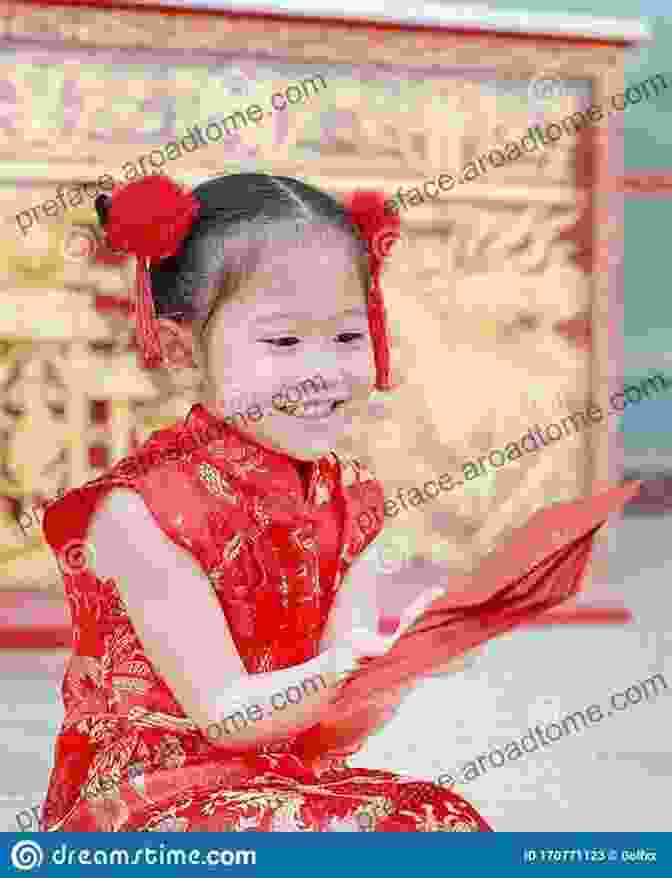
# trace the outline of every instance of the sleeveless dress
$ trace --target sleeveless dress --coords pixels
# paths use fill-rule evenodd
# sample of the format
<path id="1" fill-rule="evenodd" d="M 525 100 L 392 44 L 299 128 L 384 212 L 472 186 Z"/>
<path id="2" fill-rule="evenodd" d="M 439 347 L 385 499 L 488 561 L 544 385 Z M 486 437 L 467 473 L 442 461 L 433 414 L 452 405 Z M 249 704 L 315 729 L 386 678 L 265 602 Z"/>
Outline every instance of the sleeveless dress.
<path id="1" fill-rule="evenodd" d="M 65 717 L 56 741 L 54 765 L 41 818 L 42 831 L 493 831 L 468 802 L 443 786 L 385 771 L 349 767 L 346 756 L 360 747 L 315 760 L 314 742 L 319 740 L 319 724 L 289 740 L 226 753 L 216 747 L 188 717 L 143 650 L 113 579 L 100 581 L 88 567 L 91 559 L 85 536 L 97 503 L 114 487 L 137 491 L 166 536 L 193 556 L 212 584 L 248 674 L 286 669 L 315 658 L 333 600 L 351 564 L 381 530 L 383 519 L 383 488 L 358 461 L 330 454 L 309 465 L 262 446 L 196 403 L 182 422 L 155 433 L 135 452 L 100 477 L 48 504 L 43 521 L 44 536 L 59 561 L 73 624 L 73 649 L 62 685 Z M 376 525 L 363 531 L 357 522 L 363 510 L 375 511 Z"/>

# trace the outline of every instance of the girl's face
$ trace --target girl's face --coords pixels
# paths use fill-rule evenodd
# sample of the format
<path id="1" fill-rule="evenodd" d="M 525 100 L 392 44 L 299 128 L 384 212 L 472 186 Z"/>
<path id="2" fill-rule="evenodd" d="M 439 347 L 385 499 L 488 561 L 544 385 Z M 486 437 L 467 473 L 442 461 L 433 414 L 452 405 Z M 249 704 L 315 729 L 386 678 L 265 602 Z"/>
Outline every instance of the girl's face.
<path id="1" fill-rule="evenodd" d="M 204 340 L 208 354 L 209 388 L 205 402 L 217 416 L 230 419 L 229 423 L 267 446 L 300 459 L 312 460 L 327 454 L 348 429 L 354 409 L 364 407 L 376 380 L 366 307 L 366 296 L 354 259 L 354 247 L 342 233 L 322 227 L 308 227 L 299 234 L 274 240 L 265 252 L 261 266 L 231 300 L 223 301 L 208 323 Z"/>

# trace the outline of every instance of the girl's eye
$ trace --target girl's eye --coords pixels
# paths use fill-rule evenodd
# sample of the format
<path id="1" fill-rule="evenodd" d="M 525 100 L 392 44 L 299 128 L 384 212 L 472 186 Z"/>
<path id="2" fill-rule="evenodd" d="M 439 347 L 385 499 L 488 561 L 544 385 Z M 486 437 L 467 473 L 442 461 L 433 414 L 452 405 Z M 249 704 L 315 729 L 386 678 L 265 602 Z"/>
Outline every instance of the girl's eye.
<path id="1" fill-rule="evenodd" d="M 281 338 L 269 339 L 261 339 L 266 343 L 270 344 L 277 347 L 290 347 L 294 346 L 299 343 L 299 339 L 295 337 L 279 337 Z"/>
<path id="2" fill-rule="evenodd" d="M 353 341 L 358 340 L 364 337 L 364 333 L 354 332 L 356 333 L 342 333 L 337 336 L 338 339 L 343 341 L 344 343 L 348 343 Z"/>

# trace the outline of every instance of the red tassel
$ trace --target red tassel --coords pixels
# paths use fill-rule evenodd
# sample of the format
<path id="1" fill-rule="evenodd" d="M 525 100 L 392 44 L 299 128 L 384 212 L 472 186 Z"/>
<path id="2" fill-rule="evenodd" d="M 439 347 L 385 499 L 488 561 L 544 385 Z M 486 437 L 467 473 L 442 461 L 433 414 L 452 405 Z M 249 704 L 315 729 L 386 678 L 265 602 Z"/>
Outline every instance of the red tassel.
<path id="1" fill-rule="evenodd" d="M 392 389 L 390 374 L 390 354 L 387 324 L 387 318 L 380 281 L 381 267 L 394 242 L 399 239 L 400 221 L 398 214 L 387 214 L 385 198 L 380 191 L 358 190 L 345 197 L 344 206 L 352 224 L 356 226 L 367 246 L 372 283 L 368 292 L 367 311 L 376 369 L 376 390 L 381 391 L 388 391 Z"/>
<path id="2" fill-rule="evenodd" d="M 581 500 L 553 505 L 537 512 L 500 547 L 484 559 L 472 576 L 453 577 L 446 585 L 446 590 L 398 640 L 388 652 L 361 665 L 344 681 L 321 720 L 324 725 L 341 725 L 344 736 L 350 723 L 358 723 L 357 715 L 373 701 L 424 676 L 468 650 L 534 619 L 578 594 L 590 556 L 594 535 L 610 515 L 620 512 L 623 506 L 639 492 L 642 482 L 633 481 Z M 319 735 L 313 746 L 319 750 Z"/>
<path id="3" fill-rule="evenodd" d="M 374 275 L 373 282 L 369 291 L 367 310 L 369 326 L 373 349 L 376 372 L 376 389 L 380 391 L 391 391 L 390 366 L 390 353 L 387 329 L 387 318 L 383 299 L 379 284 L 379 268 Z"/>
<path id="4" fill-rule="evenodd" d="M 142 354 L 144 368 L 153 369 L 161 366 L 162 358 L 155 308 L 151 291 L 151 283 L 147 263 L 145 259 L 138 257 L 136 269 L 136 320 L 138 341 Z"/>

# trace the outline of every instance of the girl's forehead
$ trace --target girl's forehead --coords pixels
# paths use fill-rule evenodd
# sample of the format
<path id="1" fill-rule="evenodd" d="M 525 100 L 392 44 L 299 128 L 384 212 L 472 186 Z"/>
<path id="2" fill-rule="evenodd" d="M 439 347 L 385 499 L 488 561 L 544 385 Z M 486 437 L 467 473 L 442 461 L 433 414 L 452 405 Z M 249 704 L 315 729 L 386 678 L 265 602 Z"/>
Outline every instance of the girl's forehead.
<path id="1" fill-rule="evenodd" d="M 277 313 L 304 315 L 312 312 L 315 316 L 325 317 L 363 306 L 365 302 L 365 293 L 355 260 L 356 250 L 343 234 L 313 234 L 297 240 L 271 241 L 265 250 L 259 267 L 239 292 L 238 301 L 252 320 Z"/>
<path id="2" fill-rule="evenodd" d="M 319 271 L 326 268 L 347 273 L 355 268 L 356 248 L 355 241 L 341 231 L 330 227 L 316 226 L 295 227 L 285 231 L 281 225 L 279 232 L 270 236 L 264 243 L 258 272 L 273 273 L 279 277 L 294 277 L 298 274 L 308 271 Z"/>

